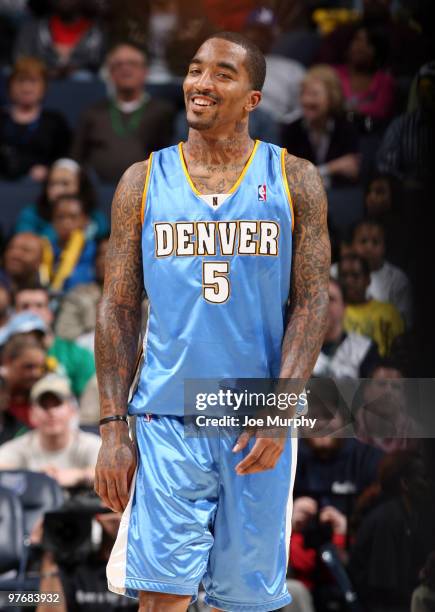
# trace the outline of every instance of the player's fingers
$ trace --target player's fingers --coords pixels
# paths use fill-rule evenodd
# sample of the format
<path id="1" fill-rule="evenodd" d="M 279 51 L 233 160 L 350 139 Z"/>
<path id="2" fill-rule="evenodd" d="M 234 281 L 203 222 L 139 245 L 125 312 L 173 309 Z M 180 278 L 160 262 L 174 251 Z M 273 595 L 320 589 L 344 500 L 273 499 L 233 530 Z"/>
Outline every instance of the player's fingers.
<path id="1" fill-rule="evenodd" d="M 272 448 L 265 448 L 256 461 L 241 472 L 245 475 L 249 474 L 265 471 L 274 467 L 278 458 L 276 451 Z"/>
<path id="2" fill-rule="evenodd" d="M 98 492 L 97 492 L 102 502 L 105 506 L 110 507 L 110 502 L 108 497 L 107 490 L 106 482 L 104 476 L 100 475 L 98 478 Z"/>
<path id="3" fill-rule="evenodd" d="M 118 498 L 122 506 L 122 510 L 126 510 L 125 509 L 128 503 L 129 497 L 127 474 L 121 474 L 116 481 L 116 486 Z"/>
<path id="4" fill-rule="evenodd" d="M 245 448 L 248 444 L 249 440 L 253 437 L 255 431 L 251 430 L 244 430 L 239 436 L 232 450 L 234 453 L 239 452 Z"/>
<path id="5" fill-rule="evenodd" d="M 245 458 L 237 465 L 235 469 L 238 474 L 242 474 L 252 465 L 257 462 L 261 455 L 264 450 L 264 446 L 259 439 L 257 440 L 251 450 Z"/>
<path id="6" fill-rule="evenodd" d="M 116 512 L 122 512 L 123 510 L 121 502 L 118 497 L 116 481 L 116 477 L 111 475 L 110 477 L 106 478 L 107 491 L 107 495 L 109 502 L 109 507 Z"/>
<path id="7" fill-rule="evenodd" d="M 94 490 L 98 497 L 99 495 L 100 497 L 99 490 L 99 478 L 98 471 L 96 470 L 94 478 Z"/>

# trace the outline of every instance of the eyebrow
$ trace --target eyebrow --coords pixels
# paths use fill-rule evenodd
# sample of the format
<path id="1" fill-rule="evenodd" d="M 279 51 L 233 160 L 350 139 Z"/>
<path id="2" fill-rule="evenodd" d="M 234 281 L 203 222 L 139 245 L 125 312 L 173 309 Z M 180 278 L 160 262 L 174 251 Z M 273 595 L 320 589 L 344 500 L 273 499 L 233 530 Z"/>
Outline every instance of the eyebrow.
<path id="1" fill-rule="evenodd" d="M 217 65 L 218 67 L 227 69 L 234 73 L 234 74 L 238 74 L 238 71 L 235 65 L 228 62 L 224 62 L 222 61 L 223 62 L 218 62 Z M 200 58 L 196 57 L 195 57 L 191 60 L 190 64 L 196 64 L 200 65 L 204 63 Z"/>

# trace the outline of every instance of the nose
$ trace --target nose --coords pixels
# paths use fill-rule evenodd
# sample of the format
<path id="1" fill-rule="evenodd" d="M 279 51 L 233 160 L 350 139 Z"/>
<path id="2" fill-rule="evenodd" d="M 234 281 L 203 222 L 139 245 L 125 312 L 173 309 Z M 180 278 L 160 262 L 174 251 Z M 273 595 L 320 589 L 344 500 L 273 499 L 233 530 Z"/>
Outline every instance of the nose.
<path id="1" fill-rule="evenodd" d="M 211 73 L 209 70 L 205 69 L 200 75 L 197 79 L 195 83 L 195 87 L 202 92 L 209 91 L 213 86 L 213 82 L 211 77 Z"/>

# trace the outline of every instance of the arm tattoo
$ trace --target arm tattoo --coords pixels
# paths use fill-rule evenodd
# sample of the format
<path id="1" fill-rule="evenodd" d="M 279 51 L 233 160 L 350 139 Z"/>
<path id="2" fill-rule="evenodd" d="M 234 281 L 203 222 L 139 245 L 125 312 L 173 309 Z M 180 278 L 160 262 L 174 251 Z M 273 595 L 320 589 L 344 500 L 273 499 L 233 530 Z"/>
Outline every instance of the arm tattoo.
<path id="1" fill-rule="evenodd" d="M 289 321 L 285 333 L 282 346 L 281 377 L 289 378 L 308 379 L 312 372 L 324 338 L 329 298 L 328 293 L 330 258 L 330 247 L 327 223 L 327 203 L 325 191 L 316 168 L 308 161 L 287 155 L 285 167 L 294 207 L 294 223 L 292 269 Z"/>
<path id="2" fill-rule="evenodd" d="M 141 305 L 143 290 L 143 276 L 141 252 L 141 227 L 140 212 L 147 164 L 139 163 L 130 167 L 120 180 L 114 198 L 112 208 L 111 233 L 106 260 L 103 295 L 98 308 L 95 342 L 96 365 L 100 399 L 101 418 L 117 413 L 125 412 L 130 384 L 133 376 L 141 324 Z"/>

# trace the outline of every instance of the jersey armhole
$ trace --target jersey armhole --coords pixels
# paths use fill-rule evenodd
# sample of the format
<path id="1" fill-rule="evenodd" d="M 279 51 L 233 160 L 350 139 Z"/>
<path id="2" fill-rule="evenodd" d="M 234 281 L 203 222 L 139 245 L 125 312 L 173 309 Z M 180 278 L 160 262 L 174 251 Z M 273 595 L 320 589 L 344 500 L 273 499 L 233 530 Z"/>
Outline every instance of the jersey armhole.
<path id="1" fill-rule="evenodd" d="M 287 197 L 289 205 L 291 218 L 291 227 L 292 233 L 294 228 L 294 210 L 293 203 L 288 182 L 286 173 L 285 164 L 285 156 L 287 152 L 287 149 L 283 148 L 281 150 L 281 166 L 282 176 L 284 187 Z"/>
<path id="2" fill-rule="evenodd" d="M 148 191 L 153 157 L 153 153 L 151 153 L 147 161 L 147 167 L 144 186 L 142 197 L 141 210 L 141 224 L 143 225 Z"/>

